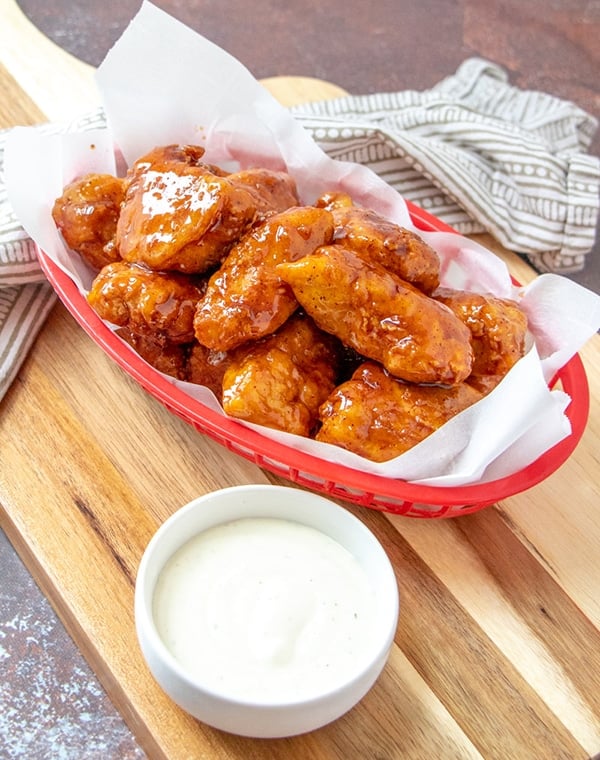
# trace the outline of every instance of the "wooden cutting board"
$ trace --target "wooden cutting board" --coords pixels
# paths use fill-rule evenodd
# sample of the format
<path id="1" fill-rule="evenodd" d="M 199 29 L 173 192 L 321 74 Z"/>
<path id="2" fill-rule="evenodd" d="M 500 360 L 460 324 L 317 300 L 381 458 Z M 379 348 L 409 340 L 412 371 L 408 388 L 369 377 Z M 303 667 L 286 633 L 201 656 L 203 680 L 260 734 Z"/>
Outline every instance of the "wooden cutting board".
<path id="1" fill-rule="evenodd" d="M 136 643 L 133 615 L 134 582 L 141 554 L 157 526 L 182 505 L 203 492 L 237 483 L 282 482 L 199 434 L 149 396 L 86 336 L 60 304 L 56 306 L 0 408 L 0 516 L 2 525 L 148 754 L 153 758 L 217 758 L 243 760 L 254 758 L 448 758 L 584 758 L 600 750 L 600 558 L 600 490 L 598 486 L 600 339 L 597 335 L 582 352 L 591 385 L 592 411 L 587 431 L 574 456 L 553 476 L 532 490 L 469 517 L 438 522 L 391 517 L 357 507 L 349 507 L 379 536 L 395 566 L 401 594 L 400 624 L 390 662 L 372 691 L 349 715 L 314 733 L 291 739 L 260 741 L 226 735 L 200 724 L 177 708 L 153 682 Z M 12 92 L 1 115 L 5 125 L 41 121 L 53 100 L 30 72 L 36 68 L 11 48 L 0 73 L 2 90 Z M 285 104 L 343 94 L 338 87 L 316 80 L 277 78 L 265 83 Z M 90 70 L 37 40 L 42 50 L 39 66 L 59 65 L 85 93 Z M 31 34 L 10 3 L 8 28 L 31 44 Z M 521 282 L 534 275 L 521 260 L 500 250 Z"/>

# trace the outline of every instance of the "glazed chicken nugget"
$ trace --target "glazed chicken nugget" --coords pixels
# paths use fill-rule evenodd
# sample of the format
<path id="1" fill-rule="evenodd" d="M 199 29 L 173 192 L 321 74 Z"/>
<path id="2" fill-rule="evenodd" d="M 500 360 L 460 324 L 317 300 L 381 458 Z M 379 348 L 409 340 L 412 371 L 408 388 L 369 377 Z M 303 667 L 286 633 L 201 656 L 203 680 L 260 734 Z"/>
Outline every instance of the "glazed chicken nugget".
<path id="1" fill-rule="evenodd" d="M 219 262 L 231 244 L 254 219 L 255 202 L 249 190 L 231 184 L 227 177 L 215 174 L 203 164 L 174 159 L 167 153 L 155 151 L 137 161 L 128 173 L 126 195 L 117 229 L 116 240 L 122 259 L 134 263 L 142 263 L 153 270 L 171 270 L 189 273 L 199 273 L 209 270 Z"/>
<path id="2" fill-rule="evenodd" d="M 457 414 L 478 401 L 482 395 L 465 383 L 448 387 L 408 384 L 391 376 L 382 366 L 373 362 L 366 362 L 357 369 L 352 378 L 336 388 L 320 408 L 321 427 L 316 435 L 316 440 L 336 445 L 376 462 L 384 462 L 404 453 L 428 436 Z"/>
<path id="3" fill-rule="evenodd" d="M 285 172 L 274 171 L 262 168 L 250 168 L 229 175 L 230 180 L 249 189 L 253 195 L 257 206 L 257 219 L 264 217 L 291 207 L 299 205 L 299 199 L 295 182 L 291 176 Z"/>
<path id="4" fill-rule="evenodd" d="M 315 207 L 324 208 L 331 211 L 335 211 L 349 208 L 354 206 L 354 202 L 352 198 L 348 193 L 341 191 L 326 191 L 319 196 L 315 202 Z"/>
<path id="5" fill-rule="evenodd" d="M 124 262 L 116 262 L 103 268 L 94 280 L 87 298 L 89 304 L 102 319 L 120 327 L 126 327 L 135 334 L 156 339 L 167 339 L 175 343 L 188 343 L 193 341 L 193 321 L 196 305 L 203 292 L 203 285 L 181 274 L 154 272 L 142 267 Z"/>
<path id="6" fill-rule="evenodd" d="M 123 180 L 107 174 L 89 174 L 66 186 L 62 194 L 53 205 L 52 216 L 67 245 L 82 256 L 94 270 L 99 270 L 107 264 L 121 259 L 115 244 L 115 235 L 122 202 L 125 194 Z"/>
<path id="7" fill-rule="evenodd" d="M 527 317 L 514 300 L 447 288 L 439 288 L 432 296 L 445 305 L 470 329 L 474 354 L 473 375 L 493 375 L 504 376 L 524 354 L 527 329 Z"/>
<path id="8" fill-rule="evenodd" d="M 129 328 L 124 327 L 116 330 L 116 334 L 124 340 L 149 364 L 156 369 L 179 380 L 185 380 L 187 376 L 187 360 L 188 348 L 187 344 L 174 343 L 166 339 L 157 337 L 153 335 L 140 335 L 132 332 Z"/>
<path id="9" fill-rule="evenodd" d="M 319 407 L 334 387 L 338 359 L 336 342 L 328 335 L 321 332 L 310 319 L 298 314 L 294 316 L 277 332 L 257 342 L 243 346 L 234 351 L 231 362 L 224 375 L 222 401 L 225 412 L 234 417 L 303 436 L 310 436 L 316 421 Z"/>
<path id="10" fill-rule="evenodd" d="M 329 194 L 322 195 L 315 205 L 331 210 L 335 222 L 334 242 L 356 251 L 369 260 L 378 263 L 404 280 L 411 283 L 424 292 L 429 294 L 439 286 L 440 270 L 440 261 L 437 253 L 417 234 L 386 219 L 375 211 L 354 205 L 350 196 L 343 194 Z"/>
<path id="11" fill-rule="evenodd" d="M 212 391 L 219 401 L 221 401 L 223 376 L 231 361 L 230 353 L 217 351 L 205 347 L 195 341 L 190 348 L 187 359 L 185 379 L 189 382 L 207 387 Z"/>
<path id="12" fill-rule="evenodd" d="M 471 373 L 465 382 L 483 395 L 486 395 L 492 392 L 503 379 L 505 375 Z"/>
<path id="13" fill-rule="evenodd" d="M 292 288 L 298 301 L 321 329 L 334 335 L 365 357 L 381 362 L 394 376 L 416 383 L 459 384 L 470 374 L 473 360 L 469 330 L 447 307 L 434 300 L 379 265 L 365 260 L 357 253 L 338 245 L 320 247 L 314 254 L 298 261 L 279 265 L 276 270 Z"/>
<path id="14" fill-rule="evenodd" d="M 135 162 L 128 174 L 126 195 L 117 227 L 116 242 L 123 259 L 134 263 L 142 263 L 154 270 L 172 270 L 187 273 L 203 273 L 215 267 L 224 257 L 231 246 L 258 218 L 286 207 L 296 198 L 293 183 L 272 176 L 265 170 L 252 176 L 244 175 L 237 180 L 235 174 L 224 175 L 201 161 L 203 150 L 194 146 L 168 146 L 155 150 Z"/>
<path id="15" fill-rule="evenodd" d="M 301 258 L 331 239 L 333 232 L 333 219 L 328 211 L 311 207 L 296 207 L 272 216 L 254 228 L 232 248 L 219 270 L 212 275 L 205 295 L 198 305 L 195 321 L 195 332 L 198 342 L 210 348 L 226 351 L 274 332 L 284 323 L 297 307 L 297 302 L 290 287 L 284 283 L 276 270 L 276 264 Z"/>
<path id="16" fill-rule="evenodd" d="M 125 181 L 128 182 L 138 173 L 150 168 L 154 165 L 162 165 L 178 163 L 205 169 L 221 176 L 226 176 L 227 172 L 213 165 L 205 163 L 203 159 L 206 150 L 201 146 L 184 144 L 170 144 L 158 146 L 154 148 L 136 161 L 128 173 Z"/>

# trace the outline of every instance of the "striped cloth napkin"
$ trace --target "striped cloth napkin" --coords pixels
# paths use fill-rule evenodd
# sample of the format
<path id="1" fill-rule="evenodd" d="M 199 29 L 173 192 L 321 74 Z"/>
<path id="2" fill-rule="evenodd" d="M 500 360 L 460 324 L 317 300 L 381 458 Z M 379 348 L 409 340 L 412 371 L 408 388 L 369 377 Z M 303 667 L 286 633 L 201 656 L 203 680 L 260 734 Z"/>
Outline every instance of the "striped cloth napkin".
<path id="1" fill-rule="evenodd" d="M 456 72 L 429 90 L 346 97 L 294 107 L 291 111 L 329 156 L 368 165 L 399 192 L 465 234 L 487 231 L 507 248 L 525 256 L 539 272 L 569 273 L 581 270 L 594 243 L 599 206 L 600 160 L 587 152 L 597 126 L 596 120 L 574 104 L 540 92 L 526 91 L 510 85 L 505 70 L 480 58 L 467 59 Z M 3 151 L 6 132 L 0 134 L 0 400 L 10 385 L 56 298 L 39 268 L 34 247 L 11 210 L 2 181 Z M 105 126 L 105 116 L 101 109 L 67 125 L 47 124 L 38 128 L 47 132 L 80 131 Z"/>
<path id="2" fill-rule="evenodd" d="M 39 265 L 34 243 L 26 234 L 10 205 L 4 181 L 4 147 L 9 130 L 1 130 L 0 135 L 0 402 L 10 386 L 45 320 L 56 300 L 55 292 L 46 279 Z M 100 109 L 69 124 L 44 124 L 36 128 L 45 133 L 76 132 L 105 126 L 106 122 L 104 112 Z"/>

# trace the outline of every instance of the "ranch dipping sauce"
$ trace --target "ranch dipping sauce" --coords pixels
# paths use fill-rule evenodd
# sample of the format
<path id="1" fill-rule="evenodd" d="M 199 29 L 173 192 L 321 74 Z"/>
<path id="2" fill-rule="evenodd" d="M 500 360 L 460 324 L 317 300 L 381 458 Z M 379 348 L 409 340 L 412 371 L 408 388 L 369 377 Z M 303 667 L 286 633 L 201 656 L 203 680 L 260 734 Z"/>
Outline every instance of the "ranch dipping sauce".
<path id="1" fill-rule="evenodd" d="M 326 534 L 296 522 L 274 518 L 243 518 L 210 528 L 191 539 L 176 552 L 161 571 L 153 597 L 153 613 L 158 633 L 169 651 L 191 677 L 202 682 L 206 688 L 240 699 L 263 702 L 283 702 L 306 698 L 337 686 L 344 677 L 360 671 L 372 632 L 372 625 L 376 612 L 376 594 L 355 556 Z"/>

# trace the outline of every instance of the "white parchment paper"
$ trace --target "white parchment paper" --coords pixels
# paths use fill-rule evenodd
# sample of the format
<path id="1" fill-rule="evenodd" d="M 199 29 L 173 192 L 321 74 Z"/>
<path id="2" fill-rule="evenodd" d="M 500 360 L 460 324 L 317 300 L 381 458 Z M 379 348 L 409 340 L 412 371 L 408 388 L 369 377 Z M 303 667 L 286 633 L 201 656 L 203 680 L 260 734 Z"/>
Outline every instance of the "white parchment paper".
<path id="1" fill-rule="evenodd" d="M 14 129 L 7 142 L 5 168 L 10 201 L 27 233 L 75 280 L 83 294 L 88 290 L 94 274 L 66 248 L 51 219 L 52 204 L 66 183 L 88 172 L 116 172 L 115 153 L 128 164 L 156 146 L 177 143 L 199 144 L 206 148 L 206 160 L 230 168 L 257 166 L 285 169 L 295 177 L 302 200 L 310 204 L 322 191 L 339 189 L 349 192 L 358 203 L 372 208 L 406 227 L 413 228 L 406 206 L 400 195 L 364 166 L 329 159 L 289 113 L 252 76 L 235 58 L 146 1 L 98 70 L 97 79 L 107 116 L 108 128 L 92 132 L 46 136 L 27 128 Z M 600 297 L 558 275 L 541 275 L 526 289 L 514 289 L 504 262 L 481 246 L 456 234 L 436 232 L 420 234 L 437 250 L 442 261 L 442 284 L 519 299 L 530 320 L 533 347 L 493 392 L 402 456 L 383 464 L 374 463 L 333 446 L 259 427 L 263 434 L 326 459 L 369 472 L 434 485 L 459 485 L 502 477 L 524 467 L 571 432 L 565 412 L 570 400 L 561 390 L 550 391 L 546 383 L 600 327 Z M 221 409 L 209 390 L 181 382 L 186 392 L 214 408 Z"/>

